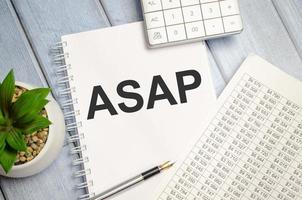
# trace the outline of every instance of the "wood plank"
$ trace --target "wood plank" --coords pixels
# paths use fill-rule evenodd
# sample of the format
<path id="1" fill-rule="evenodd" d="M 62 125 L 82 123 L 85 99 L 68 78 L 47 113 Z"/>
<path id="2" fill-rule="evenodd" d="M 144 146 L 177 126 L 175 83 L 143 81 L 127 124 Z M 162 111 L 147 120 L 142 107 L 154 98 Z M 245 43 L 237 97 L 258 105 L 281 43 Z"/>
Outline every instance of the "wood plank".
<path id="1" fill-rule="evenodd" d="M 74 189 L 76 181 L 73 177 L 74 170 L 72 170 L 70 152 L 68 145 L 62 150 L 58 159 L 49 167 L 41 173 L 30 177 L 18 179 L 4 178 L 1 177 L 0 183 L 1 183 L 5 197 L 10 200 L 28 199 L 33 200 L 69 200 L 73 200 L 77 199 L 79 195 L 83 194 L 83 191 L 79 191 Z"/>
<path id="2" fill-rule="evenodd" d="M 49 54 L 49 50 L 55 43 L 59 42 L 62 35 L 85 31 L 98 28 L 105 27 L 110 25 L 100 4 L 97 0 L 88 0 L 84 1 L 80 0 L 50 1 L 39 0 L 33 1 L 24 1 L 12 0 L 12 1 L 19 16 L 22 24 L 30 42 L 47 80 L 51 87 L 56 90 L 56 77 L 51 55 Z"/>
<path id="3" fill-rule="evenodd" d="M 117 25 L 122 24 L 139 21 L 143 20 L 141 9 L 141 7 L 140 0 L 117 0 L 113 1 L 107 0 L 100 0 L 101 3 L 112 25 Z"/>
<path id="4" fill-rule="evenodd" d="M 269 0 L 240 0 L 241 13 L 243 18 L 244 30 L 240 35 L 218 39 L 208 41 L 209 47 L 217 63 L 220 68 L 225 80 L 229 80 L 245 58 L 251 53 L 254 53 L 259 55 L 266 59 L 288 73 L 302 80 L 302 62 L 290 38 L 271 1 Z"/>
<path id="5" fill-rule="evenodd" d="M 106 12 L 110 22 L 112 25 L 116 25 L 123 24 L 131 22 L 138 21 L 142 20 L 142 14 L 141 9 L 140 0 L 114 0 L 116 1 L 108 0 L 100 0 L 101 4 L 103 5 L 104 9 Z M 225 82 L 221 75 L 216 63 L 212 56 L 210 51 L 208 49 L 209 58 L 214 85 L 216 92 L 217 95 L 219 95 L 225 86 Z"/>
<path id="6" fill-rule="evenodd" d="M 223 78 L 219 68 L 210 50 L 207 44 L 207 50 L 209 61 L 210 67 L 212 78 L 213 83 L 216 93 L 217 96 L 219 96 L 225 87 L 226 86 L 226 82 Z"/>
<path id="7" fill-rule="evenodd" d="M 302 36 L 301 32 L 302 28 L 302 1 L 300 0 L 293 0 L 289 1 L 279 0 L 272 0 L 272 1 L 282 20 L 296 48 L 299 53 L 299 54 L 302 59 Z"/>
<path id="8" fill-rule="evenodd" d="M 12 67 L 16 74 L 16 79 L 25 82 L 40 86 L 47 86 L 47 83 L 40 68 L 33 51 L 32 50 L 12 5 L 10 1 L 6 0 L 0 0 L 0 68 L 2 73 L 0 75 L 1 79 Z M 66 146 L 59 157 L 48 169 L 37 175 L 32 177 L 21 179 L 12 179 L 1 177 L 0 182 L 4 196 L 8 199 L 75 199 L 80 194 L 73 190 L 73 186 L 74 179 L 72 178 L 71 161 L 70 155 L 68 154 L 69 148 Z M 4 199 L 1 192 L 0 194 L 0 199 Z"/>
<path id="9" fill-rule="evenodd" d="M 6 0 L 0 0 L 0 67 L 1 71 L 0 75 L 1 81 L 11 68 L 13 68 L 15 73 L 16 79 L 17 80 L 40 86 L 47 85 L 45 80 L 39 68 L 39 66 L 31 49 L 29 44 L 26 39 L 26 37 L 11 6 Z"/>
<path id="10" fill-rule="evenodd" d="M 0 195 L 0 200 L 5 200 L 5 198 L 1 190 Z"/>
<path id="11" fill-rule="evenodd" d="M 6 199 L 3 193 L 2 189 L 0 189 L 0 200 L 6 200 L 7 198 Z"/>

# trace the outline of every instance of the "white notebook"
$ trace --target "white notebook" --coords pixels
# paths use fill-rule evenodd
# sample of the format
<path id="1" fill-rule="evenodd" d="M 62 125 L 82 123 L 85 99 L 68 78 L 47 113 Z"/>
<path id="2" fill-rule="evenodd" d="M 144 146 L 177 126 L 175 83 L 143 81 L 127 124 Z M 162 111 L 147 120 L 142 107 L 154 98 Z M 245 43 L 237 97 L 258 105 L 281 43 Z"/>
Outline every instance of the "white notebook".
<path id="1" fill-rule="evenodd" d="M 197 43 L 162 49 L 150 50 L 145 47 L 142 22 L 63 36 L 62 41 L 62 46 L 64 53 L 61 58 L 65 61 L 65 65 L 59 68 L 64 74 L 64 69 L 67 69 L 65 78 L 59 79 L 59 85 L 67 83 L 70 87 L 72 101 L 67 99 L 67 106 L 73 103 L 74 112 L 67 112 L 67 116 L 72 117 L 75 113 L 76 123 L 68 124 L 68 130 L 73 131 L 75 128 L 79 135 L 71 136 L 70 141 L 79 140 L 79 146 L 72 149 L 73 154 L 81 152 L 83 158 L 78 160 L 74 164 L 84 163 L 84 171 L 76 173 L 79 176 L 83 175 L 86 181 L 77 187 L 87 189 L 87 195 L 81 197 L 85 199 L 129 178 L 164 161 L 175 159 L 189 139 L 200 132 L 200 124 L 215 102 L 215 95 L 209 70 L 205 45 L 201 43 Z M 145 199 L 151 196 L 155 187 L 165 173 L 162 174 L 136 187 L 113 198 L 119 200 L 130 200 Z M 64 89 L 60 95 L 68 95 L 70 89 Z"/>
<path id="2" fill-rule="evenodd" d="M 220 200 L 232 199 L 287 200 L 302 199 L 302 83 L 255 55 L 251 55 L 246 60 L 218 99 L 217 108 L 208 119 L 199 135 L 183 150 L 183 154 L 177 161 L 177 165 L 168 174 L 153 199 L 160 200 L 199 200 L 203 199 Z"/>

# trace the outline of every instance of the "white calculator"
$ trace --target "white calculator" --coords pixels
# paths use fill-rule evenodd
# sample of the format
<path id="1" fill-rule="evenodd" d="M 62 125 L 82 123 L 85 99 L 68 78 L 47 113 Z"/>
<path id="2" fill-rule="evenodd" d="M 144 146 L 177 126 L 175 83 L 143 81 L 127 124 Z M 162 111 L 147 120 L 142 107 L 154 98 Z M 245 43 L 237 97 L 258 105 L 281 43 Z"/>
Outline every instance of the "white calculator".
<path id="1" fill-rule="evenodd" d="M 243 28 L 242 21 L 239 10 L 239 5 L 238 0 L 141 0 L 145 25 L 146 34 L 149 47 L 159 47 L 182 43 L 226 36 L 239 33 L 241 32 Z"/>

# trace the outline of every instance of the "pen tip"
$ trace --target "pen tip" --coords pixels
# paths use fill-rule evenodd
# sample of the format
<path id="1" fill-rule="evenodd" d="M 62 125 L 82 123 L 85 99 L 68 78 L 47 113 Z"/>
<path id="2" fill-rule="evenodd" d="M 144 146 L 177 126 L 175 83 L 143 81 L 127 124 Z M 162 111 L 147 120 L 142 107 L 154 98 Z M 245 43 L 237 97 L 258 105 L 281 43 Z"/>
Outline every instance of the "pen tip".
<path id="1" fill-rule="evenodd" d="M 173 166 L 175 163 L 175 162 L 168 161 L 164 163 L 159 166 L 160 170 L 164 170 L 169 168 Z"/>

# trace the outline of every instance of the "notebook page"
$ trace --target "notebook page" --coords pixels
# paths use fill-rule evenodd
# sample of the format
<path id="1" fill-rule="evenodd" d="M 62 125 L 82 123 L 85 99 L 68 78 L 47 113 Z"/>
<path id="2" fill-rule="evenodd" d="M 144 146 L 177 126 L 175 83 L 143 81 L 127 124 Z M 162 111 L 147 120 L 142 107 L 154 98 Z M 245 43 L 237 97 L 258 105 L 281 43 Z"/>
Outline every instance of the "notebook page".
<path id="1" fill-rule="evenodd" d="M 205 45 L 202 43 L 198 43 L 151 50 L 146 47 L 143 28 L 143 24 L 140 22 L 65 36 L 61 40 L 68 42 L 64 49 L 69 55 L 66 59 L 66 64 L 72 65 L 68 72 L 72 77 L 70 84 L 75 90 L 72 95 L 78 100 L 74 107 L 81 114 L 76 116 L 78 122 L 82 122 L 78 132 L 84 135 L 80 143 L 86 147 L 82 153 L 84 158 L 88 157 L 88 162 L 84 162 L 85 168 L 90 173 L 86 177 L 90 184 L 89 193 L 100 193 L 109 188 L 165 161 L 175 159 L 188 140 L 199 132 L 201 124 L 209 110 L 213 107 L 216 100 L 209 69 Z M 163 173 L 133 188 L 114 197 L 115 200 L 129 200 L 144 199 L 151 196 L 162 177 Z M 183 103 L 180 102 L 179 90 L 176 73 L 193 69 L 201 75 L 201 82 L 199 86 L 186 92 L 187 101 Z M 101 86 L 118 114 L 113 115 L 106 109 L 96 111 L 93 118 L 87 119 L 94 86 Z M 121 97 L 117 92 L 117 86 L 127 80 L 136 81 L 139 87 L 126 86 L 123 90 L 141 95 L 143 102 L 143 106 L 135 112 L 127 113 L 119 109 L 122 103 L 131 108 L 138 103 L 133 99 Z M 160 76 L 166 85 L 176 102 L 169 102 L 166 98 L 155 101 L 153 106 L 148 109 L 148 103 L 150 99 L 151 87 L 154 77 L 158 80 Z M 186 85 L 197 81 L 191 76 L 186 76 L 184 81 Z M 157 94 L 163 94 L 162 87 L 157 86 Z M 105 104 L 99 95 L 97 105 Z"/>
<path id="2" fill-rule="evenodd" d="M 201 135 L 194 140 L 177 162 L 179 162 L 163 182 L 154 199 L 161 200 L 241 199 L 266 199 L 285 200 L 302 199 L 302 83 L 286 74 L 257 56 L 251 55 L 243 64 L 231 81 L 219 99 L 217 109 L 204 127 Z"/>

